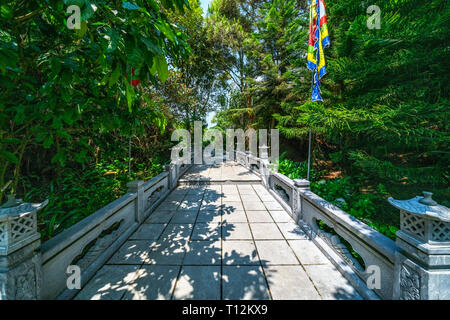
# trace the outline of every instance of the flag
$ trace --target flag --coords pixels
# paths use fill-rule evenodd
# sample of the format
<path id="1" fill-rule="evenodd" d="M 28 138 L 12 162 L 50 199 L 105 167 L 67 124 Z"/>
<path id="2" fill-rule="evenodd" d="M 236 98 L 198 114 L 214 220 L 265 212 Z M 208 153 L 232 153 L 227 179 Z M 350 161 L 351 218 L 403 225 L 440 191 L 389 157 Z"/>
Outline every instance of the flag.
<path id="1" fill-rule="evenodd" d="M 315 4 L 314 0 L 313 0 L 310 7 L 309 24 L 309 38 L 308 45 L 307 62 L 307 66 L 310 70 L 314 71 L 316 68 L 317 61 L 316 60 L 314 52 L 315 32 L 316 26 L 316 22 L 315 18 L 316 14 L 315 8 Z"/>
<path id="2" fill-rule="evenodd" d="M 135 74 L 135 69 L 133 68 L 131 68 L 131 82 L 130 80 L 131 85 L 135 87 L 140 83 L 140 79 Z M 126 72 L 125 77 L 127 79 L 128 79 L 128 75 Z"/>
<path id="3" fill-rule="evenodd" d="M 320 95 L 320 80 L 326 73 L 326 63 L 323 49 L 329 46 L 330 42 L 327 25 L 327 18 L 324 0 L 311 0 L 310 10 L 309 35 L 307 61 L 307 67 L 314 72 L 312 94 L 312 101 L 322 101 L 322 97 Z"/>

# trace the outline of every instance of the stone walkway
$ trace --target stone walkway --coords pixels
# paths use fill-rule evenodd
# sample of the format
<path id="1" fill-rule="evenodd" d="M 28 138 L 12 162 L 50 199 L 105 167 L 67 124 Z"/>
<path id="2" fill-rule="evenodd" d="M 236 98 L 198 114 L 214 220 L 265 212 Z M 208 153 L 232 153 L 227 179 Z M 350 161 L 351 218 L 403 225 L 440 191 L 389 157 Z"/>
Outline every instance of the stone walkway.
<path id="1" fill-rule="evenodd" d="M 349 283 L 333 266 L 315 245 L 306 236 L 264 187 L 259 184 L 226 184 L 202 186 L 181 186 L 174 190 L 160 206 L 96 274 L 74 299 L 362 299 Z"/>
<path id="2" fill-rule="evenodd" d="M 192 182 L 228 183 L 260 183 L 260 177 L 248 170 L 242 166 L 238 165 L 234 162 L 222 162 L 214 165 L 195 165 L 188 170 L 180 180 L 181 183 Z"/>

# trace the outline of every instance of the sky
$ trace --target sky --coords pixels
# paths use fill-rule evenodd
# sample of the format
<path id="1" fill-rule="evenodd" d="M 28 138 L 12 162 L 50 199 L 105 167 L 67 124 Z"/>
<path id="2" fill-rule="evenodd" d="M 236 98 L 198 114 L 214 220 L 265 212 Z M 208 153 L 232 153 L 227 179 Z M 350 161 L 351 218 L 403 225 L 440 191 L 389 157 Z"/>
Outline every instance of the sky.
<path id="1" fill-rule="evenodd" d="M 207 12 L 208 6 L 212 1 L 213 0 L 200 0 L 201 7 L 203 12 L 204 17 L 205 16 Z"/>

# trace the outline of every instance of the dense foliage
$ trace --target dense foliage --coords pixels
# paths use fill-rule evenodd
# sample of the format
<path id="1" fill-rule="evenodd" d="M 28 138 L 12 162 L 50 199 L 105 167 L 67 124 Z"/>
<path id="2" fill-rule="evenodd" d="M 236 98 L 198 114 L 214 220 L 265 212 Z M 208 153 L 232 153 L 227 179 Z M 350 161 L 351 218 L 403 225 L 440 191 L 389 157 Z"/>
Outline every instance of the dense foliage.
<path id="1" fill-rule="evenodd" d="M 163 164 L 167 159 L 170 145 L 170 130 L 178 124 L 177 114 L 166 98 L 171 92 L 165 89 L 178 78 L 168 69 L 174 68 L 179 61 L 190 61 L 191 50 L 188 38 L 181 24 L 174 23 L 176 15 L 181 16 L 190 9 L 187 2 L 182 0 L 150 1 L 110 1 L 76 0 L 22 1 L 3 1 L 0 7 L 0 84 L 1 88 L 0 113 L 0 203 L 9 192 L 31 201 L 41 201 L 48 196 L 50 203 L 39 215 L 39 229 L 45 238 L 51 237 L 121 195 L 126 189 L 126 182 L 133 178 L 146 179 L 160 172 Z M 81 7 L 81 29 L 69 29 L 67 23 L 72 13 L 65 12 L 71 4 Z M 193 98 L 191 105 L 199 104 Z"/>

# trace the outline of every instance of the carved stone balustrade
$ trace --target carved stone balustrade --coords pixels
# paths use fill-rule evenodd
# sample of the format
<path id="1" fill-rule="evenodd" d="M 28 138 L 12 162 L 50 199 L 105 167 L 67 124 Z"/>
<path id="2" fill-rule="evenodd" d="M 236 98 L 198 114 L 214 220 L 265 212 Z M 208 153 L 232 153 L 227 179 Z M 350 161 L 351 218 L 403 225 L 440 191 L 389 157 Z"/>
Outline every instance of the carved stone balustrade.
<path id="1" fill-rule="evenodd" d="M 391 196 L 388 200 L 392 205 L 400 210 L 400 229 L 397 233 L 396 245 L 401 249 L 396 253 L 395 266 L 394 299 L 419 300 L 450 299 L 450 209 L 435 202 L 431 197 L 432 193 L 424 192 L 424 196 L 417 196 L 408 200 L 395 200 Z"/>

